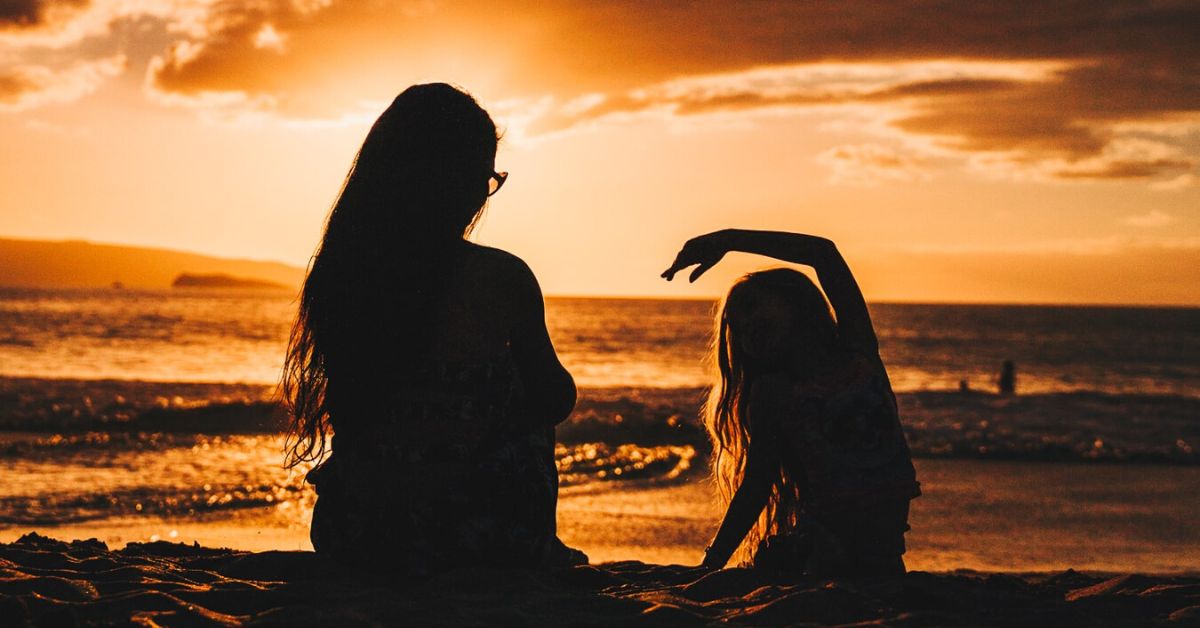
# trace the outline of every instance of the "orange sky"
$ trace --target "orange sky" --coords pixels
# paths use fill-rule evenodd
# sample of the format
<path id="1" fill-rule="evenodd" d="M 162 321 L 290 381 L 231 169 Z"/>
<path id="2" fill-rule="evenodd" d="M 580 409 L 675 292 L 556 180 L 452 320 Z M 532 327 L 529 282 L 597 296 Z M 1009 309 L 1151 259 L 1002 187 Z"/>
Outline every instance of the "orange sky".
<path id="1" fill-rule="evenodd" d="M 0 236 L 117 242 L 305 264 L 347 167 L 372 118 L 408 83 L 436 80 L 458 83 L 474 93 L 507 131 L 498 161 L 512 176 L 491 205 L 477 239 L 511 250 L 529 261 L 549 294 L 717 295 L 734 276 L 764 262 L 738 257 L 692 286 L 663 283 L 657 274 L 690 235 L 727 226 L 801 230 L 833 237 L 858 271 L 869 298 L 882 300 L 1069 302 L 1200 304 L 1200 44 L 1193 31 L 1200 14 L 1195 2 L 1002 4 L 869 2 L 658 3 L 282 0 L 223 2 L 212 0 L 17 0 L 0 3 Z"/>

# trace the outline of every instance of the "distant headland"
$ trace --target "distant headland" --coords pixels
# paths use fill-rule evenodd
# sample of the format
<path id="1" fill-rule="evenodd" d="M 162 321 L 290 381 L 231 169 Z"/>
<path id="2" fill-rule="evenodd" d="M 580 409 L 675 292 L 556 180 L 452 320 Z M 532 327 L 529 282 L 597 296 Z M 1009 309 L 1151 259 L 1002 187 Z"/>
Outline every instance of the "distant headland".
<path id="1" fill-rule="evenodd" d="M 198 274 L 180 273 L 171 284 L 173 288 L 224 288 L 247 289 L 277 289 L 286 290 L 290 287 L 280 283 L 258 279 L 243 278 L 225 274 Z"/>
<path id="2" fill-rule="evenodd" d="M 166 289 L 172 287 L 264 287 L 294 289 L 300 287 L 305 269 L 277 262 L 231 259 L 173 250 L 75 241 L 47 241 L 8 239 L 0 238 L 0 287 L 55 289 L 66 288 L 111 289 L 116 288 L 139 289 Z"/>

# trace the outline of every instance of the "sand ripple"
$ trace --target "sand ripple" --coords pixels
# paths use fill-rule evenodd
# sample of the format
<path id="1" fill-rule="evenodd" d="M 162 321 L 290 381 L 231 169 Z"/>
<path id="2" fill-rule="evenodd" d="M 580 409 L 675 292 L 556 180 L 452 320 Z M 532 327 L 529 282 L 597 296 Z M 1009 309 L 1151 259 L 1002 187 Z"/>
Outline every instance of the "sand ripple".
<path id="1" fill-rule="evenodd" d="M 618 562 L 554 573 L 491 569 L 459 570 L 416 583 L 379 575 L 347 574 L 308 552 L 250 553 L 166 543 L 132 544 L 115 552 L 96 540 L 63 542 L 32 534 L 0 547 L 0 617 L 16 625 L 348 625 L 711 625 L 729 622 L 745 625 L 1051 625 L 1084 626 L 1194 625 L 1200 618 L 1200 577 L 1102 576 L 1073 572 L 1016 576 L 962 572 L 946 574 L 912 573 L 901 579 L 863 581 L 787 580 L 739 568 L 706 574 L 687 567 Z"/>

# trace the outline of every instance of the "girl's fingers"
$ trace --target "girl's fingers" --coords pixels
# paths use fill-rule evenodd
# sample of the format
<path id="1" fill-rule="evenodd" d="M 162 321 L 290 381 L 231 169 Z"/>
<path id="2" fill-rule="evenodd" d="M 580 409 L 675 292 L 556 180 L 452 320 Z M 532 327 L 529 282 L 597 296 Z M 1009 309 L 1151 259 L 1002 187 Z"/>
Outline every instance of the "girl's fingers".
<path id="1" fill-rule="evenodd" d="M 669 268 L 660 275 L 669 281 L 673 279 L 674 275 L 681 270 L 698 262 L 685 260 L 685 251 L 681 250 Z"/>
<path id="2" fill-rule="evenodd" d="M 709 248 L 700 243 L 690 240 L 677 255 L 671 266 L 660 275 L 668 281 L 673 280 L 675 274 L 680 271 L 691 266 L 698 265 L 690 277 L 690 281 L 694 281 L 713 266 L 720 260 L 722 254 L 716 254 Z"/>
<path id="3" fill-rule="evenodd" d="M 668 269 L 661 274 L 662 277 L 669 281 L 673 280 L 676 273 L 690 266 L 697 264 L 699 262 L 686 262 L 688 263 L 677 264 Z"/>

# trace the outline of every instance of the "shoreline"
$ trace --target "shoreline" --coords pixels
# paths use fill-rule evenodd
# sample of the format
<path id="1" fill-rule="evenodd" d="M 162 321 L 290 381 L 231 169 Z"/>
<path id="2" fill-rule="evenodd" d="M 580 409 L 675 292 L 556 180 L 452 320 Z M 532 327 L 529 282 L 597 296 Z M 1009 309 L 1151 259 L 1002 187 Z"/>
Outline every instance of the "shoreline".
<path id="1" fill-rule="evenodd" d="M 1030 393 L 1008 397 L 974 391 L 930 390 L 896 393 L 911 451 L 916 458 L 1068 461 L 1127 464 L 1154 463 L 1200 467 L 1200 398 L 1174 395 L 1085 392 Z M 285 428 L 287 417 L 275 398 L 275 388 L 266 385 L 23 378 L 0 376 L 0 438 L 17 433 L 71 436 L 90 433 L 123 434 L 135 440 L 141 434 L 276 434 Z M 703 460 L 710 444 L 697 415 L 705 393 L 703 388 L 641 388 L 624 386 L 605 388 L 581 387 L 575 413 L 556 429 L 559 442 L 567 446 L 589 443 L 692 446 Z"/>
<path id="2" fill-rule="evenodd" d="M 1200 468 L 1179 466 L 1123 466 L 956 460 L 917 460 L 918 475 L 924 483 L 925 494 L 912 503 L 906 560 L 910 570 L 943 571 L 965 568 L 987 573 L 1047 572 L 1072 568 L 1094 572 L 1200 573 L 1200 503 L 1185 496 L 1200 494 Z M 559 534 L 566 543 L 584 550 L 594 562 L 637 560 L 652 563 L 696 564 L 722 516 L 706 476 L 698 475 L 672 482 L 645 480 L 582 484 L 562 487 L 558 507 Z M 31 531 L 66 538 L 96 537 L 112 546 L 156 540 L 229 546 L 241 550 L 307 550 L 312 503 L 307 492 L 294 500 L 263 506 L 196 513 L 161 513 L 148 505 L 146 511 L 61 525 L 46 525 L 31 521 L 0 526 L 0 542 L 10 542 Z"/>

